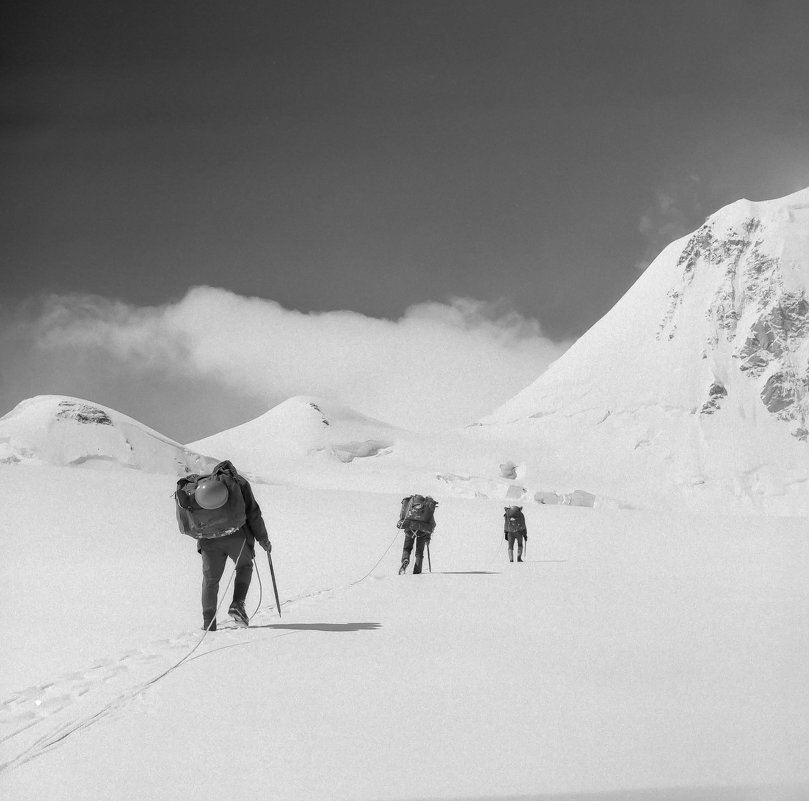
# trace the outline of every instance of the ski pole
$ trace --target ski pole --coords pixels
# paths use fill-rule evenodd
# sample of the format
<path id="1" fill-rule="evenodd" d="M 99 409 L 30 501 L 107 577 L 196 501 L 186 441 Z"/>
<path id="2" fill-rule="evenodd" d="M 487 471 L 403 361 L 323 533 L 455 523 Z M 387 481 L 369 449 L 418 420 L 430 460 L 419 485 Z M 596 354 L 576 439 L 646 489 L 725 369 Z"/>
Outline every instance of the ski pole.
<path id="1" fill-rule="evenodd" d="M 426 541 L 427 554 L 428 558 L 428 566 L 430 574 L 432 572 L 431 568 L 430 547 L 430 542 L 429 537 Z"/>
<path id="2" fill-rule="evenodd" d="M 275 599 L 279 617 L 281 617 L 281 609 L 277 587 L 276 579 L 275 577 L 271 553 L 267 551 L 268 562 L 271 576 Z"/>

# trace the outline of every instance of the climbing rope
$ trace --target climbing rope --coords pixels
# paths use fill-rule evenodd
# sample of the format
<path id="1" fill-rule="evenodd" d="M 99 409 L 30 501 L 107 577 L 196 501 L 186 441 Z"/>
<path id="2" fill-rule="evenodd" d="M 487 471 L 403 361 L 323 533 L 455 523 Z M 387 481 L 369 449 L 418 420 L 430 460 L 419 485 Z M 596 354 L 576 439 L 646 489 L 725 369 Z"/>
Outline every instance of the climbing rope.
<path id="1" fill-rule="evenodd" d="M 121 706 L 144 692 L 188 661 L 204 642 L 227 596 L 228 590 L 234 579 L 239 559 L 246 544 L 245 537 L 235 562 L 212 619 L 194 646 L 174 664 L 148 681 L 126 692 L 89 716 L 66 727 L 60 727 L 40 738 L 14 759 L 0 765 L 0 773 L 7 769 L 21 765 L 43 754 L 76 732 L 88 727 L 107 715 L 110 711 Z M 397 532 L 383 553 L 371 569 L 359 579 L 346 586 L 353 587 L 365 581 L 379 565 L 393 546 L 398 536 Z M 259 577 L 260 596 L 258 605 L 250 619 L 254 618 L 261 606 L 263 595 L 263 587 L 258 569 L 256 564 L 256 571 Z M 255 565 L 255 554 L 252 559 Z"/>
<path id="2" fill-rule="evenodd" d="M 486 564 L 484 569 L 487 570 L 491 565 L 497 557 L 502 549 L 503 546 L 506 542 L 505 538 L 504 540 L 499 542 L 491 558 L 487 564 Z"/>
<path id="3" fill-rule="evenodd" d="M 207 636 L 223 603 L 236 572 L 236 566 L 246 543 L 246 537 L 236 559 L 234 566 L 212 619 L 195 645 L 179 660 L 161 673 L 144 683 L 116 698 L 88 717 L 75 723 L 65 730 L 57 729 L 58 735 L 54 736 L 53 732 L 38 740 L 15 759 L 0 766 L 0 772 L 11 767 L 22 764 L 44 753 L 58 744 L 74 733 L 91 725 L 117 707 L 134 698 L 170 674 L 191 657 L 200 646 Z"/>
<path id="4" fill-rule="evenodd" d="M 398 537 L 398 532 L 397 532 L 380 558 L 368 572 L 360 579 L 350 583 L 349 587 L 355 586 L 359 584 L 369 577 L 382 561 L 389 551 Z"/>

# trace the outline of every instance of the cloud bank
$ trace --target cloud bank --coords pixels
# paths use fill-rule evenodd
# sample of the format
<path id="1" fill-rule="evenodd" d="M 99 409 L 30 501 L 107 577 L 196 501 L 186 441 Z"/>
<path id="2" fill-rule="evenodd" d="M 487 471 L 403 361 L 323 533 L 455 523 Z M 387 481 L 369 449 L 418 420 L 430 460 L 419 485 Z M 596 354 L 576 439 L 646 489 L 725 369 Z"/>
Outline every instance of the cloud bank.
<path id="1" fill-rule="evenodd" d="M 181 441 L 189 441 L 238 424 L 297 394 L 310 394 L 335 399 L 363 413 L 412 430 L 433 431 L 472 423 L 531 383 L 571 343 L 554 343 L 544 337 L 538 322 L 492 304 L 459 297 L 448 303 L 424 303 L 410 307 L 399 320 L 375 319 L 350 311 L 300 313 L 266 299 L 242 297 L 220 288 L 195 287 L 176 303 L 142 308 L 92 295 L 52 296 L 8 320 L 0 340 L 0 356 L 8 366 L 0 395 L 6 403 L 35 394 L 73 394 L 116 408 Z"/>

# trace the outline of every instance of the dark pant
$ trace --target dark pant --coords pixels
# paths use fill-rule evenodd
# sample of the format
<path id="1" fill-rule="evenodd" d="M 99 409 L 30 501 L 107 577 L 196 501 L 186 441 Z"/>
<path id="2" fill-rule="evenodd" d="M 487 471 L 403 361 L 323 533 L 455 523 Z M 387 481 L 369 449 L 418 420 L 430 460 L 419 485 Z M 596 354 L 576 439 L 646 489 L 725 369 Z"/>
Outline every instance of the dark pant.
<path id="1" fill-rule="evenodd" d="M 515 540 L 518 542 L 518 561 L 522 560 L 524 536 L 524 532 L 510 532 L 508 535 L 508 546 L 509 560 L 513 562 L 514 561 L 514 557 L 513 553 Z"/>
<path id="2" fill-rule="evenodd" d="M 219 538 L 198 540 L 198 548 L 202 557 L 203 578 L 202 587 L 202 607 L 204 624 L 206 628 L 216 614 L 219 585 L 228 557 L 236 563 L 236 568 L 233 597 L 233 603 L 244 603 L 250 586 L 253 567 L 252 562 L 254 553 L 252 548 L 241 533 Z"/>
<path id="3" fill-rule="evenodd" d="M 405 536 L 402 557 L 402 566 L 406 567 L 409 563 L 414 543 L 416 544 L 416 550 L 413 573 L 418 574 L 422 572 L 422 564 L 425 545 L 430 541 L 430 535 L 417 530 L 405 529 Z"/>

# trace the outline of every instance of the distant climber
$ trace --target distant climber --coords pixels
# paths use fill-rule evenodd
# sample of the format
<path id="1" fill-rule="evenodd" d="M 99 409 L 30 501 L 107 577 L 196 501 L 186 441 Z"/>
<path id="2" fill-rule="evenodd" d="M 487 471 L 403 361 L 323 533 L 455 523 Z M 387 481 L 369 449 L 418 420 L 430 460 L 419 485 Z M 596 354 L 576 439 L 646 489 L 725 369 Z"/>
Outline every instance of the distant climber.
<path id="1" fill-rule="evenodd" d="M 429 556 L 429 543 L 436 524 L 434 516 L 434 512 L 437 502 L 431 497 L 417 494 L 403 498 L 397 528 L 404 530 L 405 534 L 400 571 L 400 575 L 405 573 L 409 563 L 414 544 L 416 548 L 413 573 L 419 575 L 422 571 L 422 565 L 425 546 L 427 547 Z"/>
<path id="2" fill-rule="evenodd" d="M 219 582 L 229 557 L 236 564 L 233 597 L 228 612 L 238 626 L 249 626 L 249 618 L 244 607 L 252 576 L 255 541 L 269 554 L 271 546 L 260 508 L 255 499 L 249 482 L 237 472 L 230 461 L 218 463 L 209 475 L 190 475 L 178 480 L 175 495 L 175 510 L 180 531 L 197 540 L 197 551 L 201 554 L 203 575 L 202 592 L 203 629 L 215 632 Z"/>
<path id="3" fill-rule="evenodd" d="M 514 542 L 518 543 L 517 561 L 522 563 L 523 547 L 524 543 L 528 538 L 527 529 L 524 515 L 520 506 L 510 506 L 505 507 L 504 518 L 504 529 L 505 539 L 508 543 L 508 549 L 509 561 L 514 562 Z"/>

